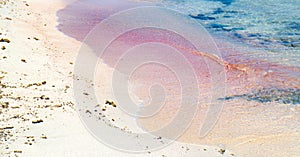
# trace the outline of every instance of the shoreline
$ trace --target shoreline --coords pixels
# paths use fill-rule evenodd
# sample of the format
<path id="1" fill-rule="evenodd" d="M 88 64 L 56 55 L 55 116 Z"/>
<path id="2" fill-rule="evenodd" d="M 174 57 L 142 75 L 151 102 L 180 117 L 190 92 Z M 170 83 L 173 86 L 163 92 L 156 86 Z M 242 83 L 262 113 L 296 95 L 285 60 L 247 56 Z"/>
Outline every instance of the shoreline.
<path id="1" fill-rule="evenodd" d="M 268 93 L 274 89 L 279 90 L 286 88 L 299 89 L 299 82 L 296 76 L 300 68 L 291 66 L 268 62 L 267 59 L 257 58 L 253 59 L 246 55 L 244 51 L 238 51 L 233 44 L 222 40 L 220 40 L 216 43 L 221 45 L 228 54 L 228 62 L 232 64 L 227 67 L 229 72 L 228 85 L 230 88 L 229 97 L 234 97 L 234 95 L 246 95 L 246 99 L 239 99 L 226 101 L 224 107 L 222 114 L 217 125 L 210 135 L 205 139 L 198 139 L 198 130 L 203 122 L 204 116 L 208 108 L 207 104 L 201 107 L 191 127 L 187 132 L 180 140 L 189 143 L 203 144 L 208 143 L 215 145 L 221 143 L 225 144 L 227 148 L 242 156 L 297 156 L 299 152 L 296 146 L 299 142 L 299 133 L 298 120 L 299 106 L 276 102 L 260 103 L 252 100 L 256 100 L 250 97 L 256 93 L 261 94 L 261 98 L 269 96 L 258 92 L 268 86 L 270 90 L 263 91 L 262 93 Z M 170 113 L 178 112 L 178 106 L 171 109 L 167 109 L 155 118 L 143 119 L 139 121 L 141 127 L 150 131 L 155 130 L 170 120 Z M 134 46 L 136 42 L 142 42 L 147 36 L 140 39 L 137 35 L 145 35 L 136 33 L 135 36 L 120 37 L 120 41 L 112 44 L 129 45 Z M 151 84 L 155 77 L 148 75 L 146 71 L 145 79 L 136 86 L 142 86 L 146 82 Z M 147 97 L 149 91 L 141 89 L 135 91 L 143 97 Z M 84 36 L 84 31 L 75 34 L 64 32 L 70 36 L 75 37 Z M 108 52 L 117 52 L 127 50 L 124 48 L 117 48 Z M 114 67 L 114 61 L 108 60 L 109 66 Z M 181 44 L 172 46 L 180 48 Z M 68 13 L 72 16 L 72 8 Z M 118 57 L 119 53 L 115 56 L 111 55 L 110 57 Z M 288 144 L 292 148 L 285 148 Z M 66 28 L 68 28 L 68 21 L 66 24 Z M 251 102 L 246 100 L 250 98 Z M 248 152 L 251 148 L 251 153 Z M 88 29 L 88 27 L 81 29 Z M 244 88 L 240 85 L 243 84 Z M 76 23 L 74 28 L 76 29 Z M 280 152 L 275 150 L 281 150 Z"/>
<path id="2" fill-rule="evenodd" d="M 300 152 L 297 147 L 300 143 L 299 115 L 300 111 L 299 106 L 273 103 L 262 104 L 257 102 L 242 100 L 230 100 L 225 106 L 218 124 L 207 140 L 200 141 L 193 136 L 198 133 L 199 126 L 203 120 L 203 116 L 200 111 L 189 131 L 190 135 L 183 136 L 180 140 L 194 144 L 189 144 L 177 142 L 159 151 L 142 154 L 128 154 L 114 150 L 97 141 L 87 130 L 82 123 L 76 110 L 72 87 L 73 81 L 73 70 L 76 59 L 76 54 L 82 43 L 63 34 L 55 28 L 58 24 L 56 12 L 66 6 L 59 0 L 44 3 L 34 0 L 29 0 L 25 2 L 9 2 L 5 5 L 1 5 L 3 13 L 1 17 L 1 34 L 0 38 L 9 39 L 9 43 L 2 41 L 0 47 L 5 46 L 5 50 L 0 50 L 0 83 L 1 87 L 0 91 L 0 122 L 0 156 L 16 155 L 21 156 L 102 156 L 169 156 L 234 156 L 253 156 L 257 155 L 264 156 L 297 156 Z M 104 65 L 100 65 L 105 71 L 105 81 L 99 84 L 102 93 L 99 97 L 103 102 L 107 118 L 116 120 L 112 123 L 121 128 L 128 126 L 128 131 L 136 125 L 132 119 L 123 115 L 121 110 L 105 104 L 105 100 L 114 101 L 109 85 L 113 69 Z M 261 129 L 257 134 L 254 129 Z"/>
<path id="3" fill-rule="evenodd" d="M 191 156 L 231 156 L 229 151 L 220 153 L 220 148 L 213 146 L 199 146 L 181 143 L 176 143 L 166 148 L 156 152 L 150 152 L 146 154 L 128 154 L 114 150 L 100 143 L 91 136 L 81 123 L 80 119 L 74 107 L 74 100 L 72 90 L 73 77 L 72 73 L 77 51 L 81 43 L 66 36 L 57 30 L 56 11 L 64 7 L 64 4 L 58 0 L 45 3 L 32 0 L 28 0 L 25 2 L 12 2 L 8 1 L 5 5 L 1 5 L 4 14 L 1 17 L 2 26 L 1 31 L 1 38 L 10 39 L 9 43 L 1 43 L 6 49 L 1 51 L 0 55 L 1 75 L 1 121 L 0 125 L 1 139 L 1 156 L 9 156 L 11 155 L 24 156 L 96 156 L 100 155 L 111 156 L 180 156 L 186 155 Z M 122 119 L 122 115 L 110 115 L 113 116 L 120 116 Z M 111 97 L 107 95 L 105 99 Z"/>

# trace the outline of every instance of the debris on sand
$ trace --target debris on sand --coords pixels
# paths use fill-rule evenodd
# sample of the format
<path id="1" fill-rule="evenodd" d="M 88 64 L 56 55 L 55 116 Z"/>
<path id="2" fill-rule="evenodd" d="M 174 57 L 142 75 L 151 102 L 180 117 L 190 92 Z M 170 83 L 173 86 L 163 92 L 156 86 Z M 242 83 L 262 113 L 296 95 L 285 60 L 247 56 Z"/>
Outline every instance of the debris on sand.
<path id="1" fill-rule="evenodd" d="M 20 150 L 14 150 L 14 153 L 19 153 L 19 154 L 23 152 Z"/>
<path id="2" fill-rule="evenodd" d="M 218 152 L 223 155 L 224 154 L 226 150 L 224 149 L 220 149 Z"/>
<path id="3" fill-rule="evenodd" d="M 110 106 L 116 107 L 116 104 L 112 101 L 110 101 L 106 100 L 105 104 L 112 105 Z"/>
<path id="4" fill-rule="evenodd" d="M 21 59 L 22 62 L 26 63 L 28 62 L 24 59 Z"/>
<path id="5" fill-rule="evenodd" d="M 42 123 L 44 121 L 41 119 L 36 119 L 31 121 L 33 122 L 31 123 L 35 124 Z"/>
<path id="6" fill-rule="evenodd" d="M 0 41 L 1 42 L 11 43 L 10 42 L 10 40 L 5 38 L 1 38 Z"/>
<path id="7" fill-rule="evenodd" d="M 41 138 L 43 139 L 47 139 L 47 136 L 43 134 L 42 134 Z"/>
<path id="8" fill-rule="evenodd" d="M 8 20 L 12 20 L 12 18 L 7 17 L 4 19 Z"/>
<path id="9" fill-rule="evenodd" d="M 27 88 L 33 86 L 37 86 L 46 85 L 47 82 L 45 81 L 40 82 L 42 83 L 37 82 L 39 83 L 32 83 L 22 87 Z"/>

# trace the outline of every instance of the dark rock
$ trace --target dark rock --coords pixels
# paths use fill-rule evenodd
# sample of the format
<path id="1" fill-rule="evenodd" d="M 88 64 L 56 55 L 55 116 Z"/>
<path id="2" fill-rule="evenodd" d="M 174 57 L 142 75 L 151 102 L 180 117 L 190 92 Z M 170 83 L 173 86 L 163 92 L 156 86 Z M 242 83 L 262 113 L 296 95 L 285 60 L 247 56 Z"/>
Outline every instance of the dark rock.
<path id="1" fill-rule="evenodd" d="M 32 120 L 32 123 L 35 124 L 42 123 L 44 121 L 41 119 L 35 119 L 37 120 Z"/>
<path id="2" fill-rule="evenodd" d="M 116 104 L 112 101 L 110 101 L 106 100 L 105 104 L 112 105 L 110 106 L 116 107 Z"/>
<path id="3" fill-rule="evenodd" d="M 219 8 L 218 8 L 211 14 L 219 14 L 224 13 L 223 9 Z"/>
<path id="4" fill-rule="evenodd" d="M 14 153 L 22 153 L 22 151 L 20 150 L 14 150 Z"/>
<path id="5" fill-rule="evenodd" d="M 223 155 L 224 154 L 226 150 L 224 149 L 220 149 L 218 152 Z"/>
<path id="6" fill-rule="evenodd" d="M 47 139 L 47 136 L 42 134 L 41 138 L 43 139 Z"/>
<path id="7" fill-rule="evenodd" d="M 291 47 L 300 47 L 300 43 L 293 43 L 292 42 Z"/>
<path id="8" fill-rule="evenodd" d="M 2 129 L 9 130 L 15 128 L 12 126 L 7 126 Z"/>
<path id="9" fill-rule="evenodd" d="M 222 29 L 227 26 L 223 25 L 224 24 L 218 24 L 214 23 L 210 25 L 210 27 L 218 29 Z"/>
<path id="10" fill-rule="evenodd" d="M 286 104 L 300 104 L 300 89 L 286 89 L 268 88 L 264 88 L 255 92 L 246 94 L 240 95 L 229 96 L 224 98 L 220 98 L 217 100 L 225 100 L 240 99 L 245 99 L 249 101 L 256 101 L 261 103 L 272 102 L 276 102 Z"/>
<path id="11" fill-rule="evenodd" d="M 5 103 L 0 102 L 2 108 L 8 108 L 9 104 L 8 102 L 3 102 Z"/>
<path id="12" fill-rule="evenodd" d="M 236 0 L 210 0 L 213 1 L 217 1 L 223 3 L 225 5 L 229 5 L 235 1 Z"/>
<path id="13" fill-rule="evenodd" d="M 5 38 L 1 38 L 0 41 L 1 42 L 11 43 L 10 42 L 10 40 Z"/>
<path id="14" fill-rule="evenodd" d="M 207 16 L 203 14 L 199 14 L 196 16 L 192 15 L 188 15 L 191 17 L 195 19 L 206 20 L 214 20 L 217 18 Z"/>

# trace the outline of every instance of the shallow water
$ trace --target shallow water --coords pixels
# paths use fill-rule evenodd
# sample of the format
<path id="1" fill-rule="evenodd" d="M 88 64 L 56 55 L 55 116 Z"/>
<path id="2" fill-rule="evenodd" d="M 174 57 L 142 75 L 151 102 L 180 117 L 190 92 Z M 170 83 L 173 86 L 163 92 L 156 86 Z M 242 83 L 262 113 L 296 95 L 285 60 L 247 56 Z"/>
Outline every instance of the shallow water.
<path id="1" fill-rule="evenodd" d="M 162 6 L 173 9 L 183 13 L 189 18 L 195 19 L 205 26 L 212 35 L 220 51 L 222 59 L 227 63 L 231 65 L 233 70 L 229 70 L 227 74 L 228 79 L 244 81 L 240 88 L 252 84 L 253 88 L 267 88 L 274 87 L 282 89 L 289 88 L 299 88 L 300 68 L 300 53 L 296 47 L 290 47 L 290 51 L 277 45 L 282 45 L 282 43 L 277 41 L 267 46 L 262 47 L 258 44 L 254 44 L 250 47 L 246 45 L 248 41 L 247 37 L 237 38 L 233 36 L 241 31 L 246 34 L 254 34 L 253 30 L 263 35 L 249 35 L 256 40 L 261 40 L 260 36 L 264 36 L 267 38 L 273 38 L 277 36 L 288 38 L 291 44 L 298 41 L 291 40 L 298 37 L 297 26 L 287 30 L 285 23 L 298 23 L 297 12 L 299 11 L 294 9 L 298 1 L 296 1 L 292 4 L 286 2 L 274 1 L 271 4 L 266 1 L 217 1 L 218 0 L 209 1 L 205 0 L 201 1 L 188 0 L 182 1 L 171 1 L 165 0 L 158 3 L 135 2 L 133 1 L 128 2 L 117 0 L 111 1 L 79 0 L 69 5 L 57 13 L 59 25 L 58 29 L 67 35 L 72 37 L 82 42 L 87 34 L 102 20 L 119 11 L 134 7 L 149 5 Z M 132 36 L 128 35 L 126 43 L 141 43 L 141 39 L 147 35 L 147 31 L 132 31 Z M 155 41 L 162 42 L 164 40 L 162 34 L 155 37 L 148 32 L 148 37 L 150 41 Z M 240 75 L 242 69 L 248 69 L 247 75 Z M 224 30 L 222 25 L 227 25 L 233 29 Z M 179 43 L 173 41 L 167 42 L 173 46 Z M 263 5 L 270 9 L 265 9 L 261 7 L 254 7 Z M 256 79 L 256 83 L 250 80 L 251 77 Z M 266 22 L 255 22 L 254 19 Z M 200 61 L 199 63 L 195 66 L 201 67 Z M 275 27 L 279 22 L 280 28 Z M 231 14 L 230 18 L 224 15 Z M 178 46 L 185 47 L 184 43 Z M 287 31 L 289 35 L 281 32 Z M 275 12 L 272 15 L 268 12 Z M 290 11 L 283 12 L 288 9 Z M 247 8 L 240 7 L 247 6 Z M 192 34 L 194 32 L 187 32 Z M 287 14 L 290 16 L 288 19 Z"/>
<path id="2" fill-rule="evenodd" d="M 222 36 L 226 36 L 234 40 L 234 41 L 244 43 L 251 47 L 261 48 L 265 51 L 270 51 L 275 53 L 268 53 L 268 57 L 278 61 L 277 56 L 284 56 L 284 58 L 289 59 L 290 64 L 299 66 L 300 48 L 300 9 L 299 11 L 300 1 L 296 0 L 280 1 L 282 0 L 267 0 L 263 1 L 259 0 L 240 0 L 230 1 L 204 0 L 200 1 L 196 0 L 186 0 L 178 1 L 164 0 L 160 5 L 177 10 L 191 16 L 193 18 L 197 19 L 211 31 Z"/>
<path id="3" fill-rule="evenodd" d="M 184 13 L 161 22 L 177 26 L 187 26 L 186 23 L 179 23 L 188 19 L 201 23 L 211 33 L 216 45 L 208 40 L 200 40 L 200 52 L 187 40 L 179 34 L 161 29 L 147 28 L 134 29 L 122 34 L 112 41 L 100 58 L 107 65 L 122 73 L 133 70 L 129 77 L 133 94 L 141 99 L 144 105 L 153 100 L 151 96 L 158 97 L 162 94 L 161 91 L 151 93 L 150 88 L 155 84 L 164 85 L 165 105 L 155 116 L 139 120 L 140 125 L 146 130 L 154 130 L 170 122 L 179 109 L 182 93 L 181 88 L 193 91 L 197 86 L 201 87 L 199 94 L 201 101 L 200 109 L 187 134 L 182 139 L 194 143 L 228 143 L 232 148 L 238 144 L 243 143 L 244 137 L 269 134 L 277 134 L 287 131 L 296 131 L 300 130 L 298 111 L 292 111 L 295 105 L 299 105 L 300 74 L 299 49 L 297 45 L 299 41 L 298 16 L 295 5 L 290 6 L 288 2 L 272 1 L 271 5 L 268 1 L 208 0 L 199 1 L 193 0 L 172 1 L 164 0 L 157 3 L 140 2 L 112 1 L 79 0 L 69 5 L 57 13 L 59 25 L 58 29 L 67 35 L 87 44 L 95 53 L 97 58 L 99 45 L 104 44 L 96 40 L 89 40 L 85 38 L 94 27 L 110 15 L 129 8 L 146 5 L 163 6 Z M 225 109 L 221 117 L 222 123 L 218 123 L 212 133 L 206 140 L 202 141 L 196 138 L 199 133 L 199 126 L 203 124 L 205 112 L 209 110 L 209 101 L 211 97 L 219 102 L 226 103 Z M 187 74 L 181 59 L 171 53 L 169 47 L 159 47 L 157 43 L 172 47 L 187 60 L 190 66 L 194 68 L 197 81 L 191 82 L 191 86 L 182 86 L 177 74 Z M 220 67 L 224 70 L 226 78 L 222 87 L 226 89 L 226 95 L 213 95 L 214 91 L 223 90 L 211 88 L 217 81 L 213 82 L 211 70 Z M 157 59 L 178 70 L 177 73 L 163 66 L 154 66 L 150 64 L 139 66 L 134 70 L 129 66 L 117 66 L 121 65 L 133 65 L 144 58 Z M 115 23 L 106 25 L 103 29 L 113 33 L 100 38 L 109 39 L 112 34 L 121 30 L 129 24 L 139 23 L 133 18 L 123 19 L 129 23 Z M 204 32 L 199 26 L 199 30 L 193 26 L 181 28 L 191 37 L 195 34 Z M 182 95 L 192 98 L 196 96 L 186 92 Z M 135 56 L 126 55 L 130 50 Z M 219 57 L 211 54 L 216 52 L 220 53 Z M 298 0 L 290 2 L 297 5 Z M 224 73 L 217 71 L 219 77 Z M 153 17 L 153 23 L 159 23 Z M 142 44 L 154 42 L 147 46 Z M 121 88 L 122 83 L 116 82 Z M 274 117 L 280 121 L 273 121 Z M 283 11 L 290 7 L 288 12 Z M 211 47 L 217 46 L 218 50 Z M 136 15 L 142 17 L 147 15 Z M 189 75 L 185 78 L 193 77 Z"/>
<path id="4" fill-rule="evenodd" d="M 60 25 L 57 27 L 63 32 L 81 41 L 86 35 L 96 24 L 110 15 L 119 11 L 133 7 L 148 5 L 162 6 L 169 9 L 173 9 L 199 21 L 208 31 L 216 37 L 221 38 L 232 43 L 237 47 L 242 47 L 244 52 L 248 51 L 246 55 L 276 63 L 294 66 L 300 66 L 300 13 L 299 9 L 300 1 L 296 0 L 280 1 L 282 0 L 270 0 L 264 1 L 256 0 L 252 1 L 248 0 L 181 0 L 174 1 L 168 0 L 163 0 L 156 3 L 139 2 L 139 3 L 114 0 L 113 1 L 91 0 L 80 0 L 69 5 L 64 9 L 58 12 Z M 68 19 L 70 21 L 61 21 Z M 80 21 L 75 21 L 75 19 Z"/>

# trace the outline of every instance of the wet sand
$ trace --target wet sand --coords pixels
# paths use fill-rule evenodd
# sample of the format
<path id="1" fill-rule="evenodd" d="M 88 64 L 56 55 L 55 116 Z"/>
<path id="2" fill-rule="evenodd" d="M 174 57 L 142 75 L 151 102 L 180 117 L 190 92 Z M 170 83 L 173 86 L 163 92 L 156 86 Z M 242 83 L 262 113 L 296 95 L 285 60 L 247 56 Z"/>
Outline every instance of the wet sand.
<path id="1" fill-rule="evenodd" d="M 189 143 L 199 144 L 222 145 L 236 153 L 239 156 L 297 156 L 300 151 L 298 147 L 300 141 L 299 138 L 299 103 L 299 76 L 300 68 L 281 64 L 268 62 L 267 59 L 263 59 L 252 57 L 235 46 L 221 39 L 217 39 L 216 42 L 224 60 L 220 59 L 201 51 L 195 51 L 192 46 L 178 36 L 174 35 L 170 38 L 168 32 L 158 31 L 151 29 L 140 29 L 121 36 L 111 44 L 101 59 L 110 67 L 115 68 L 121 55 L 123 55 L 129 48 L 145 42 L 150 42 L 154 41 L 171 45 L 181 52 L 188 60 L 196 70 L 196 74 L 199 84 L 194 84 L 200 86 L 204 92 L 200 92 L 200 104 L 194 120 L 189 128 L 179 140 Z M 179 110 L 180 104 L 180 84 L 173 74 L 166 69 L 149 65 L 143 67 L 132 76 L 133 92 L 136 96 L 144 100 L 149 102 L 149 87 L 155 82 L 163 84 L 167 92 L 165 106 L 158 113 L 151 117 L 145 118 L 140 118 L 138 121 L 140 126 L 149 131 L 154 131 L 169 123 Z M 212 85 L 210 81 L 210 72 L 203 58 L 210 62 L 210 68 L 222 66 L 226 75 L 226 97 L 222 98 L 214 98 L 224 104 L 223 109 L 219 116 L 216 124 L 209 134 L 203 138 L 199 138 L 199 132 L 208 111 L 211 105 L 208 98 L 210 94 Z M 93 19 L 89 18 L 89 6 L 85 7 L 81 6 L 81 10 L 74 10 L 79 3 L 74 3 L 63 9 L 58 12 L 59 21 L 67 20 L 59 24 L 58 28 L 64 33 L 82 42 L 83 38 L 96 23 L 101 21 L 101 18 L 97 19 Z M 85 22 L 80 21 L 74 24 L 69 21 L 66 15 L 70 16 L 81 15 L 80 13 L 85 13 Z M 110 10 L 103 10 L 90 13 L 107 16 L 121 8 L 117 8 Z M 270 98 L 270 94 L 276 97 L 276 91 L 278 94 L 276 99 Z M 71 28 L 77 33 L 65 31 Z M 82 23 L 87 23 L 86 27 L 82 27 Z M 294 101 L 291 97 L 297 98 Z M 160 78 L 169 78 L 164 80 Z M 90 45 L 94 43 L 86 43 Z"/>

